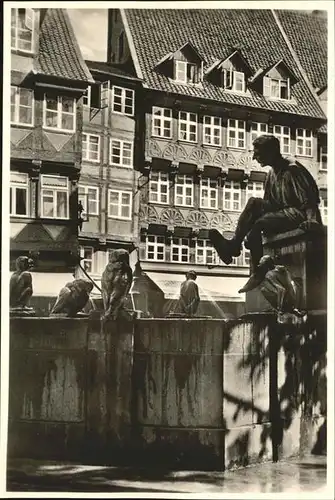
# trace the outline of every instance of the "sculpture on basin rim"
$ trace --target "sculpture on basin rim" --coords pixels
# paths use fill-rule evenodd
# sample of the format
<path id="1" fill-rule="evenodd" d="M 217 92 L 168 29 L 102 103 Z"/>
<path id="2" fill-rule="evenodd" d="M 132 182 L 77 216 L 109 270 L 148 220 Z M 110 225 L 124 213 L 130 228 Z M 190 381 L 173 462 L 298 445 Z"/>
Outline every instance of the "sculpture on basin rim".
<path id="1" fill-rule="evenodd" d="M 90 297 L 90 293 L 93 288 L 92 282 L 82 279 L 75 279 L 75 280 L 66 284 L 60 291 L 57 299 L 51 311 L 50 315 L 61 315 L 67 317 L 75 317 L 80 313 L 87 303 Z"/>
<path id="2" fill-rule="evenodd" d="M 102 275 L 101 283 L 103 304 L 105 313 L 105 318 L 117 319 L 121 313 L 125 310 L 124 304 L 132 283 L 133 274 L 129 264 L 129 252 L 123 249 L 117 249 L 112 251 L 109 262 L 106 267 Z"/>
<path id="3" fill-rule="evenodd" d="M 175 312 L 183 314 L 187 316 L 194 316 L 198 308 L 200 300 L 198 286 L 195 282 L 197 277 L 195 271 L 190 271 L 186 273 L 186 280 L 181 284 L 180 291 L 180 295 Z"/>
<path id="4" fill-rule="evenodd" d="M 299 309 L 300 296 L 301 292 L 301 285 L 297 279 L 293 279 L 289 271 L 282 265 L 275 265 L 274 259 L 270 255 L 266 255 L 261 258 L 256 269 L 242 289 L 239 290 L 239 293 L 244 293 L 252 290 L 258 287 L 265 298 L 278 313 L 278 318 L 287 313 L 292 314 L 298 318 L 304 317 L 307 313 Z"/>
<path id="5" fill-rule="evenodd" d="M 214 229 L 209 230 L 209 238 L 222 261 L 226 264 L 230 264 L 234 258 L 240 255 L 243 240 L 246 248 L 250 249 L 252 266 L 255 270 L 263 254 L 262 237 L 262 231 L 266 234 L 276 234 L 299 228 L 305 230 L 317 230 L 323 227 L 319 207 L 320 199 L 317 185 L 313 177 L 305 167 L 296 161 L 291 161 L 281 156 L 279 139 L 272 135 L 263 135 L 253 140 L 254 150 L 253 158 L 257 160 L 262 167 L 271 166 L 265 182 L 263 199 L 251 197 L 240 215 L 233 239 L 227 239 Z"/>
<path id="6" fill-rule="evenodd" d="M 34 261 L 30 258 L 26 256 L 21 256 L 16 259 L 16 269 L 10 279 L 10 289 L 9 298 L 11 311 L 24 312 L 28 313 L 33 312 L 33 308 L 28 307 L 28 303 L 33 293 L 32 278 L 30 271 L 34 265 Z"/>

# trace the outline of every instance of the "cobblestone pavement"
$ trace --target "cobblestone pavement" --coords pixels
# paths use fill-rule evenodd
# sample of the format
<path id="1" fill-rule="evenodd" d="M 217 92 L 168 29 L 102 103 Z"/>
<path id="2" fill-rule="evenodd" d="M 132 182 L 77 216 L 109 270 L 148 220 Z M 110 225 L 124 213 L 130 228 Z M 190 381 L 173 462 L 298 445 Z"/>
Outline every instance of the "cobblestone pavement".
<path id="1" fill-rule="evenodd" d="M 276 463 L 266 463 L 226 472 L 181 471 L 169 472 L 165 471 L 105 466 L 92 466 L 69 463 L 45 462 L 30 460 L 9 460 L 7 468 L 7 491 L 24 492 L 34 491 L 55 492 L 105 492 L 150 493 L 165 493 L 170 495 L 174 493 L 212 494 L 247 493 L 315 493 L 315 498 L 322 499 L 334 498 L 334 491 L 333 474 L 330 475 L 331 484 L 327 484 L 327 473 L 326 456 L 314 456 L 309 458 L 287 460 Z"/>

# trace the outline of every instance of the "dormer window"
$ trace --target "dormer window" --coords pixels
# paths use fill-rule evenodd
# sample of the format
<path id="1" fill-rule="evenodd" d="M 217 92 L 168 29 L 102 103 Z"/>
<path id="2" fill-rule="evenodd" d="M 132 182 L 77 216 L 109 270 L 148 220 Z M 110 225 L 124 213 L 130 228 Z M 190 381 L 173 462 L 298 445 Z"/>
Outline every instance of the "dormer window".
<path id="1" fill-rule="evenodd" d="M 33 52 L 33 45 L 34 11 L 33 9 L 26 9 L 21 8 L 17 9 L 11 9 L 11 48 L 14 49 L 26 52 Z"/>
<path id="2" fill-rule="evenodd" d="M 245 77 L 244 73 L 239 71 L 235 71 L 232 67 L 228 69 L 222 69 L 222 87 L 226 90 L 231 90 L 237 92 L 245 92 Z"/>
<path id="3" fill-rule="evenodd" d="M 188 84 L 194 84 L 200 82 L 200 74 L 201 72 L 199 67 L 195 64 L 184 61 L 176 60 L 175 63 L 175 81 L 178 82 Z"/>
<path id="4" fill-rule="evenodd" d="M 290 78 L 285 79 L 281 79 L 266 77 L 265 76 L 263 80 L 263 84 L 264 96 L 265 96 L 277 99 L 290 100 Z"/>

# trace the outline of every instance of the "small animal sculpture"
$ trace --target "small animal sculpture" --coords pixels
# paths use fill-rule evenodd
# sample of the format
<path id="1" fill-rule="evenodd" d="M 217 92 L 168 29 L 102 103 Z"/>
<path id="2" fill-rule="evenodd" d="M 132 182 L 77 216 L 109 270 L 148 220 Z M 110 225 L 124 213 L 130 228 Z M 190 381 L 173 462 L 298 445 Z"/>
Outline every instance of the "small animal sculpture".
<path id="1" fill-rule="evenodd" d="M 32 274 L 28 271 L 33 267 L 34 261 L 30 258 L 25 256 L 21 256 L 16 259 L 16 271 L 12 275 L 10 279 L 10 307 L 13 308 L 31 309 L 27 305 L 33 293 L 32 278 Z"/>
<path id="2" fill-rule="evenodd" d="M 93 289 L 93 285 L 90 281 L 82 279 L 75 279 L 75 280 L 66 284 L 61 290 L 50 314 L 51 315 L 61 314 L 67 317 L 74 317 L 84 308 L 87 303 L 89 299 L 90 293 Z"/>
<path id="3" fill-rule="evenodd" d="M 198 308 L 200 300 L 198 286 L 195 282 L 197 276 L 194 271 L 190 271 L 186 273 L 186 279 L 181 285 L 180 291 L 180 295 L 177 306 L 176 312 L 184 314 L 188 316 L 194 316 Z"/>
<path id="4" fill-rule="evenodd" d="M 275 265 L 273 258 L 268 255 L 264 255 L 260 260 L 259 264 L 255 272 L 249 279 L 243 288 L 239 290 L 239 293 L 244 293 L 259 287 L 261 292 L 265 298 L 276 311 L 280 314 L 291 313 L 300 318 L 305 316 L 307 312 L 299 310 L 299 287 L 298 280 L 294 280 L 284 265 Z"/>
<path id="5" fill-rule="evenodd" d="M 105 313 L 105 319 L 109 318 L 116 319 L 124 307 L 124 302 L 132 283 L 133 274 L 129 264 L 129 253 L 123 249 L 119 249 L 113 251 L 109 261 L 102 275 L 101 283 L 103 304 Z"/>

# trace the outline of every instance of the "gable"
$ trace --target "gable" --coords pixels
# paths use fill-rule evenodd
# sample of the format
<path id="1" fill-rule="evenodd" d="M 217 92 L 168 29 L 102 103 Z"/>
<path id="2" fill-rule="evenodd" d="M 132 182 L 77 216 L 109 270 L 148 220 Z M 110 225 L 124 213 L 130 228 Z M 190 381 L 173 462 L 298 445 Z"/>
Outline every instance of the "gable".
<path id="1" fill-rule="evenodd" d="M 294 74 L 283 61 L 280 61 L 280 62 L 273 66 L 272 68 L 265 72 L 265 76 L 276 79 L 283 79 L 287 80 L 289 77 L 292 85 L 293 84 L 297 82 L 297 79 Z"/>

